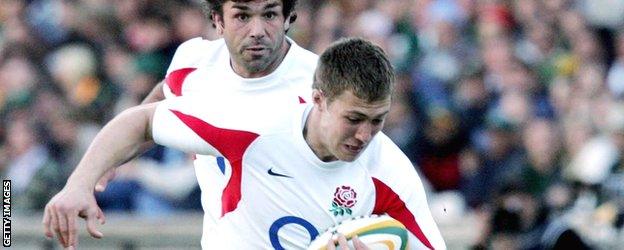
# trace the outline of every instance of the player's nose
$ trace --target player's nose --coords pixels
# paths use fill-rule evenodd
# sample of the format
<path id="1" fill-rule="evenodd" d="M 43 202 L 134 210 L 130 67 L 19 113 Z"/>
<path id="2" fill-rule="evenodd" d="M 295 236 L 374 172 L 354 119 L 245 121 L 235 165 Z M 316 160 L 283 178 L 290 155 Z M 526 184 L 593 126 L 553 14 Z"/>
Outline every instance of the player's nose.
<path id="1" fill-rule="evenodd" d="M 250 35 L 252 38 L 259 39 L 263 38 L 266 34 L 266 23 L 262 20 L 259 18 L 254 18 L 249 22 Z"/>
<path id="2" fill-rule="evenodd" d="M 355 138 L 364 144 L 368 143 L 372 137 L 373 135 L 373 128 L 370 124 L 366 123 L 362 123 L 358 128 L 355 135 Z"/>

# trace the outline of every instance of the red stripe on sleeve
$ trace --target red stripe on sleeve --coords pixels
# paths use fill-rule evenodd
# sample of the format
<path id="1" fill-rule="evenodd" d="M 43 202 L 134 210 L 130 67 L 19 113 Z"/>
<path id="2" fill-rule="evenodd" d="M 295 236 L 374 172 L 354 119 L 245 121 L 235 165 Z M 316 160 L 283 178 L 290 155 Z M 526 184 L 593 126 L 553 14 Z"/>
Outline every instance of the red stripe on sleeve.
<path id="1" fill-rule="evenodd" d="M 184 114 L 178 111 L 171 110 L 176 116 L 199 136 L 208 143 L 217 149 L 224 157 L 228 159 L 232 168 L 232 174 L 223 192 L 222 199 L 222 216 L 229 212 L 235 210 L 241 198 L 242 157 L 244 153 L 249 146 L 259 135 L 248 131 L 233 130 L 216 127 L 200 119 L 193 116 Z"/>
<path id="2" fill-rule="evenodd" d="M 373 181 L 376 191 L 376 197 L 375 206 L 372 213 L 380 215 L 385 213 L 389 215 L 400 222 L 426 246 L 430 249 L 434 249 L 429 241 L 416 221 L 414 216 L 397 194 L 383 182 L 373 177 Z"/>
<path id="3" fill-rule="evenodd" d="M 166 83 L 169 87 L 174 95 L 179 96 L 183 95 L 182 94 L 182 86 L 186 77 L 192 72 L 196 70 L 196 68 L 182 68 L 171 72 L 165 79 Z"/>

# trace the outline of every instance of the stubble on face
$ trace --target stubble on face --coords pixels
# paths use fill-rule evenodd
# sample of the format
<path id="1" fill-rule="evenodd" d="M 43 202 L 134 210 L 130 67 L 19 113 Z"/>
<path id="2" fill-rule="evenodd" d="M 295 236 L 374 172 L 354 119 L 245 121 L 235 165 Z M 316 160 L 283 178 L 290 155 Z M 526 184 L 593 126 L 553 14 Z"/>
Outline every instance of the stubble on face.
<path id="1" fill-rule="evenodd" d="M 232 60 L 232 66 L 236 73 L 244 77 L 259 77 L 270 74 L 280 65 L 289 48 L 289 44 L 286 42 L 285 36 L 284 23 L 286 18 L 283 15 L 281 1 L 275 0 L 266 0 L 262 1 L 252 1 L 236 2 L 228 1 L 224 6 L 224 21 L 223 34 L 228 46 Z"/>
<path id="2" fill-rule="evenodd" d="M 278 66 L 286 53 L 280 51 L 284 38 L 271 45 L 271 41 L 267 41 L 259 39 L 252 39 L 241 46 L 239 52 L 240 58 L 239 56 L 238 64 L 244 67 L 249 73 L 257 73 L 265 71 L 273 71 L 270 70 L 278 67 L 272 67 L 273 65 Z"/>

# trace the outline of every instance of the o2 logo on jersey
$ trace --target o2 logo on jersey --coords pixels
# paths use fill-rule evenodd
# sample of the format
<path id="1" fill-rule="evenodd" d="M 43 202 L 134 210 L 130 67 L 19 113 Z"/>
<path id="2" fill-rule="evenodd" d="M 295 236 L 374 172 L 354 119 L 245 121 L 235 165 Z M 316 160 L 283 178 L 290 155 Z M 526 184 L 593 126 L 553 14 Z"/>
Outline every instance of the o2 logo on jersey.
<path id="1" fill-rule="evenodd" d="M 314 240 L 319 234 L 318 230 L 309 222 L 299 217 L 293 216 L 286 216 L 278 219 L 270 226 L 269 233 L 269 238 L 272 245 L 276 250 L 284 250 L 285 248 L 280 244 L 278 234 L 279 230 L 286 225 L 291 224 L 296 224 L 301 226 L 305 228 L 308 232 L 311 240 Z"/>

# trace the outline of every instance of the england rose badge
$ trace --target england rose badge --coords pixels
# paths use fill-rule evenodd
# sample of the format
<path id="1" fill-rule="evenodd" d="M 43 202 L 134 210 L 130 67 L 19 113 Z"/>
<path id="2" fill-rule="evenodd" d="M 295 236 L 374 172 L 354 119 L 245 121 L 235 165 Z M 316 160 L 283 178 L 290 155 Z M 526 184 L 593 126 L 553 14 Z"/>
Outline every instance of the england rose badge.
<path id="1" fill-rule="evenodd" d="M 333 213 L 334 217 L 339 215 L 342 216 L 346 214 L 351 215 L 352 211 L 351 209 L 357 202 L 357 194 L 354 189 L 348 186 L 340 186 L 336 188 L 336 189 L 332 203 L 332 207 L 329 211 Z"/>

